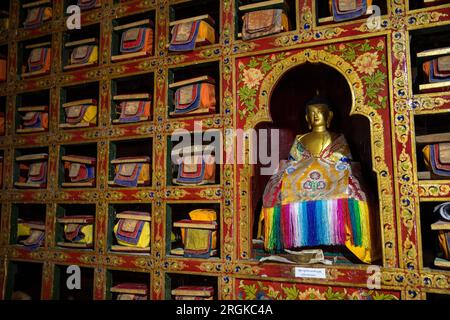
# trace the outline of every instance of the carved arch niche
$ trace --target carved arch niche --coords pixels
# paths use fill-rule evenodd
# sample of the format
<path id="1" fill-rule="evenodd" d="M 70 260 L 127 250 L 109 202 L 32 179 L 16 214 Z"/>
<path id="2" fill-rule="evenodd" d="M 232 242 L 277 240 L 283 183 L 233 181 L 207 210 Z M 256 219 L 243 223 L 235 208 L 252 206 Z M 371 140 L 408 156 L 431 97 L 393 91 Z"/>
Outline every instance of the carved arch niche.
<path id="1" fill-rule="evenodd" d="M 364 181 L 377 208 L 374 217 L 377 234 L 374 239 L 377 246 L 382 246 L 382 257 L 378 263 L 388 267 L 396 264 L 395 234 L 392 159 L 386 59 L 383 40 L 363 41 L 322 47 L 286 53 L 244 58 L 237 63 L 237 101 L 238 105 L 237 128 L 247 129 L 280 129 L 279 160 L 287 159 L 290 148 L 296 135 L 308 132 L 305 116 L 305 103 L 315 96 L 317 90 L 329 100 L 335 115 L 332 126 L 329 130 L 344 134 L 351 149 L 354 161 L 361 163 Z M 238 182 L 237 191 L 239 219 L 238 228 L 238 253 L 242 259 L 255 259 L 263 254 L 262 246 L 253 244 L 256 234 L 262 195 L 266 184 L 270 177 L 261 175 L 261 164 L 249 164 L 238 165 Z M 245 146 L 248 158 L 250 139 L 247 138 Z M 351 254 L 347 255 L 349 263 L 356 262 Z"/>

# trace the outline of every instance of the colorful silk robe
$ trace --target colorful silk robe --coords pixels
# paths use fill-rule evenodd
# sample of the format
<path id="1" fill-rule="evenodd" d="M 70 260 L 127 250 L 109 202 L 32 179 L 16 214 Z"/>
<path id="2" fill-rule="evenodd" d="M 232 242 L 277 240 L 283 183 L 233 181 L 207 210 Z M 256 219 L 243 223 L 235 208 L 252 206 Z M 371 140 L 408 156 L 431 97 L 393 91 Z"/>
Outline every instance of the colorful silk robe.
<path id="1" fill-rule="evenodd" d="M 301 143 L 302 136 L 298 136 L 290 152 L 289 161 L 280 167 L 277 173 L 272 176 L 264 192 L 263 201 L 262 217 L 264 221 L 264 238 L 266 251 L 274 252 L 301 247 L 329 245 L 344 245 L 362 261 L 368 263 L 372 260 L 371 251 L 368 201 L 358 181 L 353 174 L 350 162 L 351 156 L 350 151 L 343 135 L 336 135 L 331 144 L 324 149 L 318 157 L 314 157 Z"/>

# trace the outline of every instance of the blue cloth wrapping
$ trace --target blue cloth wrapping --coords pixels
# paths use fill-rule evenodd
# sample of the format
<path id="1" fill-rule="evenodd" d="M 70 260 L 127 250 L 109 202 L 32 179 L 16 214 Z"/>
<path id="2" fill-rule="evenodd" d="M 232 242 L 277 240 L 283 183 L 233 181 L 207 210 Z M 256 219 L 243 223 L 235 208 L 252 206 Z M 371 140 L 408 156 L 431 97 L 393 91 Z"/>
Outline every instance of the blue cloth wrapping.
<path id="1" fill-rule="evenodd" d="M 345 13 L 339 13 L 338 8 L 337 0 L 333 0 L 332 2 L 333 12 L 334 21 L 338 22 L 343 21 L 354 19 L 361 16 L 365 15 L 367 11 L 367 0 L 362 0 L 362 5 L 359 9 Z"/>
<path id="2" fill-rule="evenodd" d="M 431 61 L 430 69 L 429 82 L 434 83 L 448 81 L 450 80 L 450 76 L 448 77 L 443 78 L 439 77 L 436 77 L 434 71 L 434 67 L 437 62 L 437 60 L 436 59 Z"/>
<path id="3" fill-rule="evenodd" d="M 182 176 L 183 166 L 184 164 L 182 163 L 179 167 L 178 171 L 177 180 L 175 180 L 179 183 L 188 184 L 195 184 L 199 183 L 203 180 L 205 169 L 205 163 L 203 157 L 202 158 L 201 171 L 199 175 L 196 175 L 196 177 L 188 178 L 190 177 L 184 177 Z"/>
<path id="4" fill-rule="evenodd" d="M 131 179 L 128 180 L 120 178 L 120 174 L 121 168 L 124 164 L 120 164 L 119 167 L 118 173 L 116 175 L 114 179 L 114 183 L 120 186 L 129 187 L 135 187 L 138 185 L 138 181 L 140 173 L 142 169 L 143 163 L 137 163 L 139 164 L 135 164 L 138 166 L 136 176 Z"/>
<path id="5" fill-rule="evenodd" d="M 195 43 L 198 35 L 200 23 L 200 21 L 195 21 L 194 24 L 194 33 L 191 40 L 185 43 L 177 44 L 172 44 L 172 40 L 169 48 L 170 51 L 189 51 L 194 49 L 195 47 Z M 175 35 L 171 36 L 175 38 Z"/>
<path id="6" fill-rule="evenodd" d="M 145 223 L 146 222 L 143 221 L 139 222 L 138 230 L 135 238 L 127 237 L 120 234 L 120 232 L 116 232 L 116 237 L 120 240 L 127 243 L 134 245 L 136 245 L 139 241 Z"/>
<path id="7" fill-rule="evenodd" d="M 192 111 L 197 109 L 199 107 L 201 94 L 202 84 L 195 84 L 193 85 L 198 87 L 197 88 L 196 93 L 197 93 L 195 98 L 190 105 L 184 108 L 177 108 L 177 105 L 179 101 L 179 96 L 181 88 L 176 91 L 175 96 L 175 108 L 174 113 L 177 114 L 184 114 Z"/>

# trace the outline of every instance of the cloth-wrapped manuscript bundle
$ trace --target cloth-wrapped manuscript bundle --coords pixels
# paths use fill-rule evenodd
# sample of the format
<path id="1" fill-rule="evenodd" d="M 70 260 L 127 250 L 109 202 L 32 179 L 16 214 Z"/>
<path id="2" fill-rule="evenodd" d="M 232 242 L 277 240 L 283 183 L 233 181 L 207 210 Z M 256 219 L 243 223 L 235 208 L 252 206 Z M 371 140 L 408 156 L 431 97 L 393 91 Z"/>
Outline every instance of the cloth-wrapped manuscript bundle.
<path id="1" fill-rule="evenodd" d="M 62 247 L 77 248 L 91 248 L 93 245 L 93 229 L 94 217 L 89 215 L 75 215 L 73 216 L 67 216 L 57 219 L 58 222 L 63 225 L 63 229 L 64 237 L 65 241 L 59 242 L 57 244 Z"/>
<path id="2" fill-rule="evenodd" d="M 426 167 L 436 175 L 443 177 L 450 177 L 450 143 L 438 143 L 434 144 L 428 145 L 423 148 L 423 153 Z"/>
<path id="3" fill-rule="evenodd" d="M 110 289 L 111 292 L 117 294 L 116 300 L 148 300 L 148 289 L 147 285 L 138 283 L 123 283 L 116 285 Z"/>
<path id="4" fill-rule="evenodd" d="M 28 249 L 32 251 L 36 250 L 43 244 L 45 237 L 45 226 L 43 222 L 37 221 L 18 221 L 18 237 L 23 236 L 29 236 L 25 240 L 21 240 L 20 243 L 24 245 Z"/>
<path id="5" fill-rule="evenodd" d="M 19 166 L 19 180 L 13 184 L 18 188 L 46 188 L 47 182 L 47 168 L 48 154 L 44 153 L 39 154 L 33 154 L 16 157 L 16 161 Z"/>
<path id="6" fill-rule="evenodd" d="M 41 1 L 36 2 L 23 5 L 23 8 L 27 9 L 27 13 L 25 21 L 23 22 L 24 28 L 29 29 L 33 29 L 38 28 L 45 22 L 51 19 L 53 14 L 52 7 L 48 6 L 38 6 Z M 50 1 L 47 2 L 50 3 Z"/>
<path id="7" fill-rule="evenodd" d="M 63 187 L 90 187 L 95 186 L 96 170 L 95 166 L 96 164 L 96 159 L 92 157 L 81 156 L 73 155 L 62 156 L 62 161 L 64 162 L 64 166 L 65 176 L 67 177 L 66 182 L 61 183 Z"/>
<path id="8" fill-rule="evenodd" d="M 52 50 L 48 47 L 38 47 L 36 48 L 32 48 L 29 55 L 27 63 L 27 73 L 23 73 L 21 77 L 28 77 L 46 74 L 50 73 L 51 63 L 51 54 Z"/>
<path id="9" fill-rule="evenodd" d="M 143 252 L 150 253 L 150 233 L 151 227 L 150 222 L 151 220 L 150 213 L 146 212 L 129 211 L 125 211 L 115 215 L 118 220 L 114 227 L 114 232 L 118 245 L 113 245 L 111 250 L 115 251 L 136 252 Z"/>
<path id="10" fill-rule="evenodd" d="M 97 124 L 97 101 L 93 99 L 84 99 L 86 100 L 81 100 L 63 104 L 65 115 L 65 123 L 58 125 L 62 128 L 84 128 L 94 126 Z"/>
<path id="11" fill-rule="evenodd" d="M 214 293 L 214 288 L 209 286 L 180 286 L 170 292 L 174 296 L 175 300 L 212 300 Z"/>
<path id="12" fill-rule="evenodd" d="M 195 17 L 176 21 L 170 23 L 171 28 L 171 39 L 169 47 L 169 51 L 189 51 L 195 49 L 196 47 L 215 43 L 215 32 L 214 28 L 215 22 L 208 14 Z"/>
<path id="13" fill-rule="evenodd" d="M 173 179 L 173 183 L 179 185 L 196 185 L 215 184 L 215 175 L 216 165 L 214 152 L 214 148 L 210 146 L 194 146 L 193 148 L 187 147 L 182 149 L 182 156 L 177 159 L 178 170 L 177 177 Z M 171 152 L 174 153 L 181 151 L 176 149 L 175 149 Z M 173 153 L 171 157 L 176 157 Z"/>
<path id="14" fill-rule="evenodd" d="M 42 132 L 48 130 L 48 106 L 29 106 L 25 107 L 20 107 L 17 109 L 21 116 L 21 120 L 20 127 L 15 131 L 18 133 L 25 133 Z"/>
<path id="15" fill-rule="evenodd" d="M 242 40 L 249 40 L 261 37 L 275 34 L 286 31 L 289 31 L 289 21 L 287 15 L 287 6 L 283 0 L 272 0 L 268 1 L 260 2 L 239 7 L 239 10 L 244 12 L 242 30 Z"/>
<path id="16" fill-rule="evenodd" d="M 333 13 L 333 20 L 337 22 L 355 19 L 360 17 L 366 15 L 367 10 L 372 4 L 372 0 L 329 0 L 330 11 Z"/>
<path id="17" fill-rule="evenodd" d="M 217 220 L 217 213 L 211 209 L 197 209 L 190 212 L 189 215 L 190 219 L 186 219 L 175 222 L 173 226 L 175 228 L 181 228 L 181 233 L 183 248 L 177 248 L 171 251 L 172 254 L 179 255 L 184 255 L 184 257 L 193 258 L 208 258 L 217 255 L 217 241 L 218 235 L 217 231 L 218 227 Z"/>
<path id="18" fill-rule="evenodd" d="M 174 111 L 169 114 L 172 116 L 189 116 L 203 114 L 210 114 L 215 112 L 216 104 L 216 99 L 215 82 L 213 78 L 207 76 L 203 76 L 174 83 L 168 87 L 172 89 L 176 89 L 174 96 Z"/>
<path id="19" fill-rule="evenodd" d="M 146 156 L 141 157 L 132 157 L 118 158 L 110 162 L 114 165 L 115 176 L 114 180 L 109 182 L 109 184 L 115 186 L 130 187 L 145 186 L 149 185 L 151 181 L 150 178 L 151 173 L 150 164 L 150 157 Z"/>

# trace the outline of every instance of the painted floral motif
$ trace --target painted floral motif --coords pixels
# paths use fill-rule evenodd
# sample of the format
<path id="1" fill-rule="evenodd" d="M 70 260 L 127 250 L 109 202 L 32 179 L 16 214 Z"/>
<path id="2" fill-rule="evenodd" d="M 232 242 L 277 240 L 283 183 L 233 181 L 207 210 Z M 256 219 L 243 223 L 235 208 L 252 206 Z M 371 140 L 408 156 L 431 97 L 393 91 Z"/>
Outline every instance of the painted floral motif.
<path id="1" fill-rule="evenodd" d="M 243 109 L 239 110 L 239 115 L 241 120 L 248 116 L 252 116 L 255 114 L 256 104 L 256 98 L 259 86 L 264 77 L 273 67 L 277 62 L 286 58 L 286 54 L 282 53 L 277 55 L 273 54 L 269 56 L 257 57 L 252 57 L 248 64 L 238 63 L 239 75 L 238 85 L 239 87 L 238 94 L 241 104 L 246 107 Z"/>
<path id="2" fill-rule="evenodd" d="M 384 42 L 380 41 L 374 46 L 367 40 L 359 43 L 348 43 L 337 45 L 330 45 L 325 48 L 326 51 L 339 55 L 345 60 L 351 63 L 355 67 L 356 71 L 360 74 L 366 89 L 367 104 L 374 109 L 384 109 L 387 105 L 387 95 L 385 94 L 386 74 L 382 69 L 387 67 L 386 61 L 385 46 Z"/>
<path id="3" fill-rule="evenodd" d="M 240 292 L 238 298 L 242 300 L 326 300 L 396 300 L 399 298 L 393 294 L 379 292 L 371 290 L 343 288 L 321 287 L 315 287 L 292 284 L 294 285 L 274 284 L 275 283 L 267 284 L 260 281 L 256 282 L 250 282 L 245 284 L 244 280 L 241 280 L 239 286 Z"/>
<path id="4" fill-rule="evenodd" d="M 363 73 L 370 75 L 372 75 L 377 69 L 380 64 L 380 61 L 378 61 L 378 57 L 377 53 L 372 52 L 368 52 L 358 57 L 353 64 L 357 69 L 358 72 Z"/>
<path id="5" fill-rule="evenodd" d="M 243 71 L 243 80 L 246 86 L 250 88 L 254 88 L 258 86 L 263 78 L 263 74 L 259 69 L 253 68 L 251 68 Z"/>

